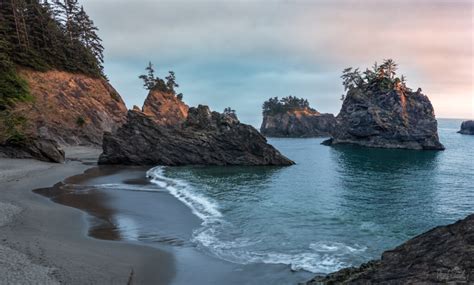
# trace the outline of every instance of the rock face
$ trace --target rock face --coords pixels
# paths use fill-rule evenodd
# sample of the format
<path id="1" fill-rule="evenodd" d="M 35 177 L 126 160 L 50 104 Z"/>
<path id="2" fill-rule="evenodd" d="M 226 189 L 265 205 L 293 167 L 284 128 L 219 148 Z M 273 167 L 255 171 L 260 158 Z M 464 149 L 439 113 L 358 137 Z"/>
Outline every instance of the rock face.
<path id="1" fill-rule="evenodd" d="M 325 277 L 317 277 L 306 284 L 474 284 L 474 215 L 470 215 L 465 219 L 450 225 L 437 227 L 412 239 L 396 248 L 383 253 L 381 260 L 369 262 L 357 268 L 346 268 Z"/>
<path id="2" fill-rule="evenodd" d="M 26 117 L 29 126 L 28 130 L 30 137 L 39 137 L 54 140 L 60 144 L 67 145 L 76 145 L 80 144 L 93 145 L 101 145 L 103 131 L 113 131 L 125 121 L 127 109 L 119 94 L 107 81 L 101 78 L 94 78 L 84 75 L 58 71 L 39 72 L 28 70 L 23 70 L 19 72 L 27 81 L 35 101 L 28 103 L 21 103 L 16 106 L 14 112 Z"/>
<path id="3" fill-rule="evenodd" d="M 0 145 L 0 157 L 17 158 L 30 158 L 37 159 L 43 161 L 61 163 L 65 161 L 65 156 L 64 152 L 55 141 L 47 139 L 33 139 L 26 141 L 18 144 L 18 143 L 13 144 L 8 142 Z"/>
<path id="4" fill-rule="evenodd" d="M 170 166 L 185 165 L 290 165 L 294 163 L 282 155 L 273 147 L 267 143 L 265 138 L 253 127 L 240 123 L 235 116 L 226 115 L 210 111 L 208 107 L 200 105 L 196 108 L 190 108 L 187 118 L 183 124 L 172 126 L 164 126 L 157 123 L 154 119 L 143 113 L 132 110 L 128 112 L 127 122 L 115 132 L 104 134 L 103 152 L 99 159 L 99 164 L 155 165 L 166 165 Z"/>
<path id="5" fill-rule="evenodd" d="M 262 134 L 268 137 L 321 137 L 330 136 L 331 133 L 335 126 L 336 122 L 334 115 L 330 114 L 322 114 L 316 111 L 309 109 L 305 109 L 301 110 L 295 110 L 274 114 L 265 114 L 263 120 L 260 130 Z"/>
<path id="6" fill-rule="evenodd" d="M 463 134 L 470 135 L 474 135 L 474 121 L 472 120 L 467 120 L 469 121 L 465 121 L 461 124 L 461 128 L 459 132 L 458 130 L 458 133 Z"/>
<path id="7" fill-rule="evenodd" d="M 332 138 L 324 143 L 329 145 L 340 144 L 354 144 L 369 147 L 414 149 L 423 150 L 440 150 L 444 149 L 438 138 L 436 121 L 433 108 L 427 96 L 423 95 L 420 91 L 414 92 L 407 90 L 403 91 L 394 89 L 386 92 L 374 92 L 370 91 L 364 92 L 357 88 L 353 88 L 347 93 L 340 112 L 337 118 L 336 126 Z"/>
<path id="8" fill-rule="evenodd" d="M 189 107 L 184 103 L 180 100 L 179 100 L 175 94 L 171 93 L 164 92 L 156 90 L 151 90 L 145 101 L 142 109 L 143 113 L 147 115 L 151 118 L 157 123 L 164 126 L 174 126 L 183 123 L 186 119 L 188 112 Z"/>

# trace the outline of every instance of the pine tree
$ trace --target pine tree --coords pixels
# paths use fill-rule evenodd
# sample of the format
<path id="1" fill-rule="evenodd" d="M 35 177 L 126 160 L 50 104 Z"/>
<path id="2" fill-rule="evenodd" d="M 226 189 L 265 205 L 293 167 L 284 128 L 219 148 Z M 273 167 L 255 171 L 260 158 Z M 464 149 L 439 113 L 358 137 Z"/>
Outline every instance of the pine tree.
<path id="1" fill-rule="evenodd" d="M 138 77 L 144 81 L 144 88 L 148 90 L 152 90 L 154 88 L 156 83 L 156 79 L 154 75 L 154 70 L 153 65 L 150 61 L 148 65 L 145 69 L 147 72 L 147 74 L 145 75 L 141 75 Z"/>

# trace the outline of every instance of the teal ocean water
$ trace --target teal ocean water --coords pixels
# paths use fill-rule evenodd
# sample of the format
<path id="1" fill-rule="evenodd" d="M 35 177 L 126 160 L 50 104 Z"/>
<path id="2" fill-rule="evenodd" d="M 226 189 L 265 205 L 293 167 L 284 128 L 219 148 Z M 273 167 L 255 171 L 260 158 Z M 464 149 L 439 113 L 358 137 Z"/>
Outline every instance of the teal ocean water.
<path id="1" fill-rule="evenodd" d="M 447 150 L 441 152 L 400 150 L 372 149 L 350 146 L 327 147 L 320 144 L 323 139 L 269 139 L 270 143 L 296 162 L 295 166 L 280 168 L 252 167 L 157 167 L 146 172 L 156 186 L 168 191 L 187 205 L 203 222 L 193 233 L 190 241 L 201 250 L 225 260 L 237 263 L 266 263 L 287 264 L 295 270 L 301 269 L 316 273 L 330 272 L 346 266 L 356 265 L 374 258 L 379 258 L 381 253 L 435 226 L 452 222 L 474 212 L 474 136 L 457 135 L 461 120 L 439 120 L 439 136 Z"/>
<path id="2" fill-rule="evenodd" d="M 320 144 L 323 139 L 270 139 L 268 141 L 297 164 L 289 167 L 155 167 L 150 169 L 137 167 L 101 167 L 92 169 L 80 178 L 71 178 L 58 188 L 45 190 L 57 202 L 84 209 L 89 213 L 90 235 L 105 239 L 124 240 L 158 246 L 166 244 L 175 255 L 178 272 L 175 284 L 189 284 L 191 279 L 198 284 L 222 284 L 223 280 L 229 284 L 289 284 L 306 280 L 314 273 L 328 273 L 347 266 L 357 265 L 380 256 L 383 251 L 392 248 L 433 227 L 453 222 L 474 212 L 474 136 L 457 134 L 461 120 L 439 120 L 439 134 L 446 151 L 421 151 L 374 149 L 351 146 L 328 147 Z M 212 260 L 226 260 L 232 263 L 216 262 Z M 298 272 L 290 275 L 289 267 Z"/>

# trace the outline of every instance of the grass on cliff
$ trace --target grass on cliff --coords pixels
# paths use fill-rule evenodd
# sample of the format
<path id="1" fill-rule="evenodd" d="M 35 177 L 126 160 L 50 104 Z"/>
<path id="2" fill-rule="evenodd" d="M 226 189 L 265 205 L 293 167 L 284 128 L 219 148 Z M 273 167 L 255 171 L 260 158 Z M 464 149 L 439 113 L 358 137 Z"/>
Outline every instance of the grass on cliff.
<path id="1" fill-rule="evenodd" d="M 0 111 L 3 111 L 9 108 L 14 106 L 18 102 L 23 102 L 32 101 L 33 98 L 29 90 L 28 83 L 24 79 L 19 76 L 13 68 L 0 68 Z"/>

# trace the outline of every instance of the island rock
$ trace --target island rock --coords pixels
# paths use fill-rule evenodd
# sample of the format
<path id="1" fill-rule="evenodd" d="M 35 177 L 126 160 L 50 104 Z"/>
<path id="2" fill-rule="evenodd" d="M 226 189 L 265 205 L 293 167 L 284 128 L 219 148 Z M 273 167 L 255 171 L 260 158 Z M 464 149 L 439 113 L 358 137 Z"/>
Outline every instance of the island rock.
<path id="1" fill-rule="evenodd" d="M 277 97 L 271 98 L 264 102 L 263 107 L 263 121 L 260 130 L 262 134 L 268 137 L 326 137 L 330 135 L 335 126 L 336 120 L 332 114 L 322 114 L 310 107 L 308 100 L 303 98 L 299 98 L 294 96 L 290 96 L 280 99 Z"/>
<path id="2" fill-rule="evenodd" d="M 359 267 L 346 268 L 326 276 L 317 277 L 307 283 L 308 285 L 323 284 L 470 284 L 474 283 L 474 215 L 470 215 L 465 219 L 450 225 L 437 227 L 408 241 L 394 249 L 383 253 L 381 260 L 373 261 L 364 264 Z"/>
<path id="3" fill-rule="evenodd" d="M 127 122 L 115 132 L 104 134 L 103 151 L 99 159 L 99 164 L 153 165 L 165 165 L 169 166 L 188 165 L 290 165 L 295 163 L 282 155 L 272 146 L 268 144 L 265 138 L 256 129 L 251 126 L 240 123 L 234 115 L 228 115 L 210 111 L 208 107 L 200 105 L 196 108 L 190 108 L 186 119 L 182 124 L 171 126 L 164 126 L 156 122 L 154 117 L 150 117 L 141 112 L 130 110 L 127 117 Z"/>
<path id="4" fill-rule="evenodd" d="M 444 146 L 440 143 L 437 130 L 437 123 L 432 105 L 427 96 L 421 93 L 421 88 L 414 92 L 405 85 L 403 75 L 401 79 L 395 76 L 396 64 L 389 60 L 373 71 L 366 70 L 364 79 L 356 69 L 353 73 L 350 68 L 345 70 L 343 77 L 348 91 L 345 96 L 341 110 L 336 119 L 336 126 L 330 140 L 322 142 L 329 145 L 342 144 L 354 144 L 369 147 L 426 150 L 443 150 Z"/>
<path id="5" fill-rule="evenodd" d="M 336 120 L 333 114 L 322 114 L 314 110 L 308 109 L 306 110 L 294 110 L 272 115 L 264 115 L 263 121 L 260 130 L 262 134 L 268 137 L 328 137 L 334 129 Z"/>
<path id="6" fill-rule="evenodd" d="M 460 131 L 458 131 L 458 133 L 463 134 L 470 135 L 474 135 L 474 122 L 473 120 L 470 120 L 462 122 Z"/>

